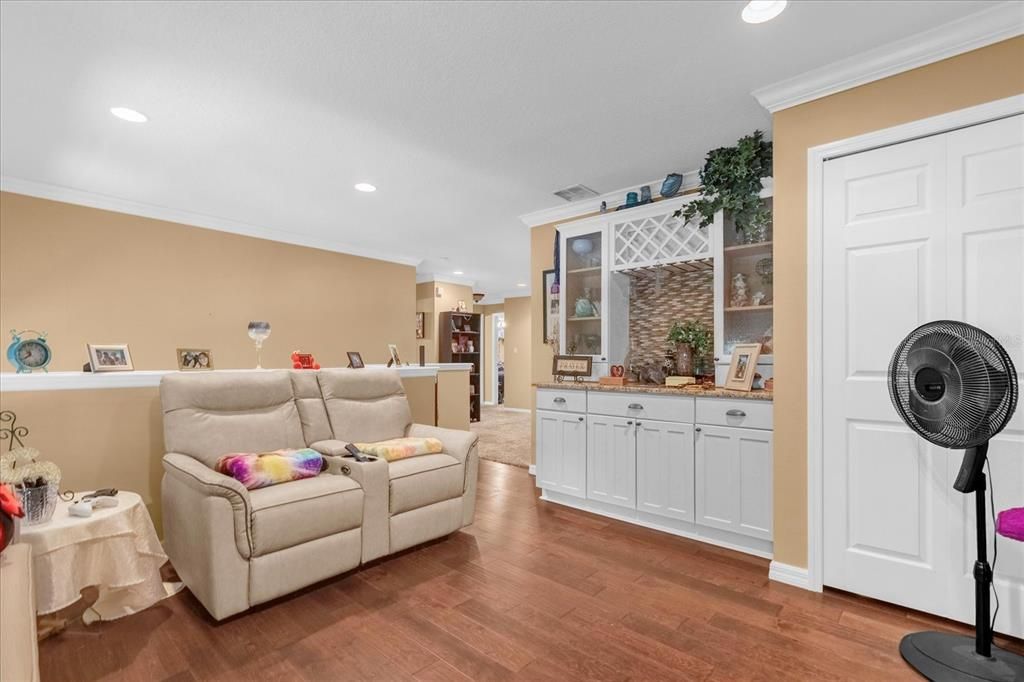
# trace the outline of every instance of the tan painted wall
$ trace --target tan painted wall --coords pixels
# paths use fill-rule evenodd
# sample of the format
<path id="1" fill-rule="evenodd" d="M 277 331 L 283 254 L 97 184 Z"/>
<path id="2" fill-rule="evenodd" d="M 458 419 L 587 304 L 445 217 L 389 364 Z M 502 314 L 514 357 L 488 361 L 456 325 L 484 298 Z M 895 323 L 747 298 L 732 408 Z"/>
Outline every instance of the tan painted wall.
<path id="1" fill-rule="evenodd" d="M 417 345 L 422 344 L 426 346 L 426 359 L 428 363 L 438 362 L 439 355 L 438 344 L 438 320 L 441 312 L 454 310 L 459 300 L 465 301 L 467 308 L 472 311 L 474 307 L 471 287 L 443 282 L 425 282 L 416 285 L 416 312 L 426 312 L 425 336 L 426 340 L 417 340 Z M 435 287 L 440 287 L 443 293 L 440 297 L 435 296 Z M 418 347 L 410 358 L 418 361 Z"/>
<path id="2" fill-rule="evenodd" d="M 110 487 L 138 492 L 146 504 L 159 531 L 161 527 L 160 497 L 161 459 L 164 453 L 162 417 L 158 388 L 140 388 L 0 393 L 0 408 L 17 413 L 18 424 L 31 430 L 24 444 L 40 449 L 42 458 L 56 463 L 62 470 L 62 489 L 83 490 Z M 430 376 L 403 379 L 415 422 L 434 424 L 434 380 Z M 468 399 L 468 378 L 466 372 L 441 372 L 447 383 L 439 388 L 444 391 L 446 401 L 459 400 L 463 407 Z M 457 420 L 449 419 L 448 424 L 461 428 L 468 428 L 468 410 L 463 409 L 465 425 L 460 427 Z M 459 394 L 459 376 L 465 385 Z"/>
<path id="3" fill-rule="evenodd" d="M 1019 37 L 777 113 L 773 119 L 774 159 L 775 353 L 774 514 L 775 559 L 783 563 L 806 567 L 807 547 L 806 424 L 806 311 L 807 149 L 818 145 L 1011 96 L 1024 92 L 1024 37 Z"/>
<path id="4" fill-rule="evenodd" d="M 531 317 L 531 305 L 532 297 L 522 297 L 506 298 L 504 303 L 505 321 L 505 407 L 531 409 L 533 401 L 532 378 L 533 327 Z"/>
<path id="5" fill-rule="evenodd" d="M 250 319 L 268 320 L 273 332 L 264 347 L 264 367 L 290 367 L 289 354 L 296 349 L 314 353 L 322 366 L 344 366 L 346 350 L 358 350 L 369 363 L 387 360 L 387 343 L 397 343 L 403 356 L 414 358 L 414 267 L 176 224 L 3 192 L 0 196 L 0 330 L 32 328 L 48 332 L 54 357 L 50 370 L 79 370 L 86 359 L 85 343 L 128 343 L 137 369 L 175 368 L 175 347 L 211 348 L 218 368 L 255 367 L 255 351 L 245 329 Z"/>

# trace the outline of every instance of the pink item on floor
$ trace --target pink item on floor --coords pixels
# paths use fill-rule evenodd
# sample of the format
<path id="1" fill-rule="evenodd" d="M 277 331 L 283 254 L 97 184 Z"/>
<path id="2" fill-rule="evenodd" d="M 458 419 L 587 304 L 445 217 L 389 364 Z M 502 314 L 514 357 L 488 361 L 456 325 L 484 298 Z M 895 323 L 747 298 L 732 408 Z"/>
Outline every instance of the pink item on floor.
<path id="1" fill-rule="evenodd" d="M 1005 510 L 999 513 L 996 524 L 996 532 L 1005 537 L 1019 541 L 1024 542 L 1024 507 L 1018 507 Z"/>

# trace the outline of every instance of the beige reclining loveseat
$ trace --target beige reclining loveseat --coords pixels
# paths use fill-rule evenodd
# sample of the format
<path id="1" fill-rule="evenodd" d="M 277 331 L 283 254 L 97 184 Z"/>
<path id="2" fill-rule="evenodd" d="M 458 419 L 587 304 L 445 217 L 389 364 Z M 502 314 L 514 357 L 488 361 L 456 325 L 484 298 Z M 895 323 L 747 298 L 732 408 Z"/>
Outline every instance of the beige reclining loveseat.
<path id="1" fill-rule="evenodd" d="M 166 550 L 181 579 L 216 619 L 224 618 L 378 558 L 451 533 L 473 522 L 478 462 L 474 433 L 414 424 L 397 370 L 367 369 L 229 371 L 165 376 L 160 385 L 166 451 L 162 487 L 163 522 Z M 329 468 L 317 477 L 251 490 L 213 469 L 218 458 L 227 453 L 311 447 L 324 454 Z M 444 444 L 444 452 L 389 462 L 382 459 L 362 464 L 344 456 L 346 442 L 377 442 L 405 436 L 436 437 Z"/>

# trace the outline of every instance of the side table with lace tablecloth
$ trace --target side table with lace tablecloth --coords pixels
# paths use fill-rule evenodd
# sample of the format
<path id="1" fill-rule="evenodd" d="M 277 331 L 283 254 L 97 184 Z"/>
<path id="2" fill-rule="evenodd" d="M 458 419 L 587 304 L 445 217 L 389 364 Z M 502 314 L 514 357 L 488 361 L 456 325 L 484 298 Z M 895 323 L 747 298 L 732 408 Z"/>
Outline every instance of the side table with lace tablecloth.
<path id="1" fill-rule="evenodd" d="M 98 597 L 82 618 L 87 623 L 97 620 L 113 620 L 148 608 L 168 595 L 161 577 L 161 567 L 167 560 L 146 507 L 137 493 L 121 491 L 117 495 L 118 507 L 94 509 L 91 517 L 77 517 L 69 514 L 70 502 L 60 501 L 50 522 L 36 526 L 21 527 L 20 541 L 32 546 L 37 613 L 41 615 L 56 612 L 78 601 L 84 588 L 98 588 Z"/>

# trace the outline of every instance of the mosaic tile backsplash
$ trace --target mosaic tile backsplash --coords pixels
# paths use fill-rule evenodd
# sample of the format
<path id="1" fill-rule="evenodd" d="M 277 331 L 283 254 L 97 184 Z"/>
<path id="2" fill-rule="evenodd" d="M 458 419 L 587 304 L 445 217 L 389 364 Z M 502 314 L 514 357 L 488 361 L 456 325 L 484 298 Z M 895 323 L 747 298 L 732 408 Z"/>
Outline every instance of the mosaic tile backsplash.
<path id="1" fill-rule="evenodd" d="M 666 337 L 673 322 L 694 319 L 700 320 L 712 330 L 714 325 L 713 271 L 686 273 L 665 268 L 652 274 L 634 276 L 631 289 L 629 331 L 634 364 L 662 364 L 665 360 L 665 354 L 670 349 Z M 706 358 L 708 366 L 712 366 L 713 350 Z"/>

